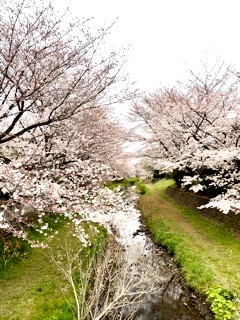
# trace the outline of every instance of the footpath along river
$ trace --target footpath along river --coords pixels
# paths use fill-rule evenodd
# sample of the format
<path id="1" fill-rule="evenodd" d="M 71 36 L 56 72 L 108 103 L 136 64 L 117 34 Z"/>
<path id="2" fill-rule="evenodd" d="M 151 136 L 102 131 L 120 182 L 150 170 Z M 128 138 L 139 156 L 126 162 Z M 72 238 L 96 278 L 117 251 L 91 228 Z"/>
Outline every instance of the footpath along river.
<path id="1" fill-rule="evenodd" d="M 146 295 L 143 302 L 138 306 L 138 310 L 135 319 L 138 320 L 210 320 L 214 319 L 208 305 L 201 299 L 185 284 L 178 267 L 173 258 L 162 248 L 155 244 L 144 225 L 140 220 L 140 213 L 136 210 L 134 216 L 132 213 L 121 222 L 121 227 L 118 232 L 118 240 L 121 244 L 128 260 L 134 256 L 134 261 L 141 260 L 141 269 L 143 265 L 145 270 L 137 270 L 150 276 L 151 281 L 158 281 L 157 290 L 153 293 Z"/>

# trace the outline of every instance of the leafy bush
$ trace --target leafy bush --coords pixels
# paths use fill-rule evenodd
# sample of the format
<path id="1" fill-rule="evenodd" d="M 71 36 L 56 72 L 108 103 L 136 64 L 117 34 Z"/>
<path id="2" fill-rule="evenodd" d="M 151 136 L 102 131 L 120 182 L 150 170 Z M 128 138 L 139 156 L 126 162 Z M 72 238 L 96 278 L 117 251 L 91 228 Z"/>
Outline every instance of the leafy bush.
<path id="1" fill-rule="evenodd" d="M 139 180 L 135 182 L 135 184 L 137 188 L 137 189 L 141 195 L 144 195 L 147 191 L 147 189 L 145 185 Z"/>
<path id="2" fill-rule="evenodd" d="M 106 184 L 106 187 L 112 190 L 115 188 L 120 186 L 121 187 L 126 188 L 132 186 L 134 186 L 137 182 L 138 180 L 139 182 L 139 178 L 126 178 L 119 180 L 111 181 Z"/>
<path id="3" fill-rule="evenodd" d="M 231 320 L 236 309 L 234 303 L 234 296 L 229 290 L 219 287 L 214 287 L 216 288 L 211 288 L 207 293 L 207 301 L 211 303 L 211 308 L 217 320 Z"/>
<path id="4" fill-rule="evenodd" d="M 107 183 L 106 186 L 107 187 L 112 190 L 115 188 L 121 186 L 119 187 L 126 188 L 131 187 L 135 185 L 137 189 L 141 195 L 145 194 L 147 190 L 145 185 L 141 182 L 139 178 L 125 178 L 125 179 L 113 181 Z"/>

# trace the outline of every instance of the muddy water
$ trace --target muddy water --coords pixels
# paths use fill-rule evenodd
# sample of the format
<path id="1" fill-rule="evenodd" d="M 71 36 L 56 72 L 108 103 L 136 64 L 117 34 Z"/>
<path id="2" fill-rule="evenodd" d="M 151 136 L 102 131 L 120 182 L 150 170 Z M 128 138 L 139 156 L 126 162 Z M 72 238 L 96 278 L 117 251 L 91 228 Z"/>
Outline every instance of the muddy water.
<path id="1" fill-rule="evenodd" d="M 157 289 L 152 293 L 145 296 L 143 303 L 137 307 L 138 310 L 135 319 L 142 320 L 211 320 L 213 318 L 206 303 L 197 297 L 197 295 L 188 288 L 181 277 L 179 269 L 171 256 L 162 248 L 158 246 L 152 241 L 150 236 L 146 234 L 147 230 L 141 222 L 139 212 L 136 211 L 136 214 L 130 216 L 125 220 L 119 233 L 118 239 L 123 246 L 127 259 L 133 259 L 135 262 L 137 258 L 141 260 L 141 268 L 145 269 L 140 271 L 151 277 L 153 281 L 158 280 Z"/>

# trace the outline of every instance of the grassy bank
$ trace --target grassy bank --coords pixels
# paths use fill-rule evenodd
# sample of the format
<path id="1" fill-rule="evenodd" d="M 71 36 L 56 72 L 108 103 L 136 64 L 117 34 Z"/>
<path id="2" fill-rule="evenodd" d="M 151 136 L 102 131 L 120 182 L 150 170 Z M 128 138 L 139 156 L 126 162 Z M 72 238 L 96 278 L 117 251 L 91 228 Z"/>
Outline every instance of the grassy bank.
<path id="1" fill-rule="evenodd" d="M 142 196 L 139 202 L 139 206 L 150 230 L 153 234 L 157 242 L 166 247 L 175 257 L 181 267 L 182 273 L 188 284 L 194 289 L 207 298 L 211 305 L 216 318 L 220 320 L 234 319 L 240 319 L 238 310 L 239 306 L 240 288 L 240 240 L 233 235 L 227 228 L 212 221 L 193 210 L 177 205 L 166 196 L 164 192 L 169 185 L 173 183 L 171 180 L 162 180 L 152 185 L 148 185 L 148 190 L 146 194 Z"/>
<path id="2" fill-rule="evenodd" d="M 66 257 L 63 249 L 67 240 L 71 245 L 71 250 L 79 250 L 79 242 L 77 238 L 72 236 L 72 226 L 66 221 L 58 226 L 58 234 L 54 233 L 53 237 L 48 244 L 51 249 L 47 248 L 43 249 L 37 248 L 29 250 L 26 246 L 24 253 L 16 259 L 14 259 L 7 264 L 5 270 L 0 279 L 0 320 L 71 320 L 76 319 L 76 307 L 71 288 L 67 280 L 56 266 L 56 264 L 52 259 L 52 254 L 64 264 Z M 106 241 L 106 232 L 104 228 L 98 227 L 98 232 L 94 233 L 89 229 L 89 235 L 92 241 L 92 247 L 82 250 L 83 257 L 81 258 L 88 260 L 90 256 L 94 255 Z"/>

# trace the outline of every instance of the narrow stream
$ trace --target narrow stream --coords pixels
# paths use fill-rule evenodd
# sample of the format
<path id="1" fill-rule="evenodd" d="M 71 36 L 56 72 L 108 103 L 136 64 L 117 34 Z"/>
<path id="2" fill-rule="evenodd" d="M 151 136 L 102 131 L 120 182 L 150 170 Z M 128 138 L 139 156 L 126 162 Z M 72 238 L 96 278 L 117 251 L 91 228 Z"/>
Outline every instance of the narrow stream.
<path id="1" fill-rule="evenodd" d="M 140 320 L 211 320 L 213 317 L 206 303 L 199 298 L 184 282 L 180 274 L 180 271 L 173 258 L 162 248 L 158 246 L 152 241 L 150 236 L 146 234 L 147 230 L 142 222 L 140 222 L 140 213 L 136 210 L 134 216 L 132 213 L 121 222 L 121 229 L 118 222 L 118 240 L 122 245 L 127 259 L 141 259 L 144 270 L 139 270 L 152 277 L 152 281 L 155 281 L 154 276 L 158 282 L 157 289 L 153 294 L 149 294 L 145 296 L 143 303 L 139 307 L 135 319 Z"/>

